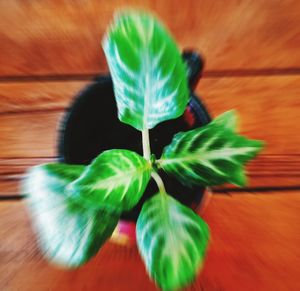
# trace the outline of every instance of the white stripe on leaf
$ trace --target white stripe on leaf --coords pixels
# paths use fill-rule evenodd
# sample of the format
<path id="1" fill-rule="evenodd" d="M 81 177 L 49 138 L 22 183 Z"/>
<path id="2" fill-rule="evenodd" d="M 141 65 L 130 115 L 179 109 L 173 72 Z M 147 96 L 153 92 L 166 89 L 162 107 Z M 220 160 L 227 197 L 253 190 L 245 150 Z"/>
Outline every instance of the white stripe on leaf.
<path id="1" fill-rule="evenodd" d="M 197 273 L 198 269 L 202 264 L 208 242 L 209 232 L 208 228 L 204 221 L 191 210 L 184 206 L 168 195 L 159 193 L 145 202 L 137 222 L 137 241 L 139 250 L 146 265 L 146 268 L 150 275 L 163 290 L 171 290 L 184 287 L 192 281 Z M 200 236 L 196 235 L 191 229 L 197 229 L 197 234 L 201 234 Z M 148 215 L 155 209 L 155 215 Z M 183 263 L 186 268 L 181 268 Z M 147 238 L 151 239 L 150 244 Z M 156 263 L 159 259 L 159 265 Z M 192 252 L 187 250 L 192 249 Z M 165 270 L 168 270 L 166 274 Z"/>
<path id="2" fill-rule="evenodd" d="M 175 43 L 161 24 L 153 17 L 144 13 L 137 13 L 131 11 L 120 15 L 116 18 L 114 23 L 111 27 L 103 42 L 103 46 L 112 76 L 120 120 L 140 130 L 148 128 L 152 128 L 160 122 L 178 117 L 184 112 L 189 96 L 187 82 L 187 74 L 186 67 L 177 48 Z M 126 46 L 128 50 L 128 55 L 123 56 Z M 126 84 L 130 84 L 130 89 L 126 90 Z M 134 52 L 131 56 L 130 50 L 134 48 Z M 169 68 L 165 63 L 167 59 Z M 122 49 L 122 56 L 119 49 Z M 158 106 L 154 104 L 161 104 Z"/>
<path id="3" fill-rule="evenodd" d="M 137 154 L 128 150 L 108 150 L 99 155 L 86 169 L 84 173 L 76 180 L 68 186 L 68 190 L 71 195 L 81 198 L 83 203 L 93 208 L 106 207 L 112 207 L 119 211 L 128 211 L 136 205 L 142 196 L 150 178 L 151 166 L 149 162 Z"/>
<path id="4" fill-rule="evenodd" d="M 219 185 L 225 183 L 232 183 L 242 187 L 245 182 L 245 177 L 243 173 L 243 167 L 246 162 L 255 157 L 262 147 L 262 142 L 248 139 L 234 132 L 236 125 L 236 118 L 233 110 L 228 113 L 225 113 L 222 118 L 218 118 L 206 126 L 175 135 L 170 145 L 164 148 L 162 157 L 158 162 L 161 167 L 168 173 L 178 178 L 184 185 L 202 185 L 206 186 Z"/>
<path id="5" fill-rule="evenodd" d="M 72 268 L 77 267 L 85 263 L 96 254 L 102 245 L 111 235 L 119 219 L 119 214 L 100 209 L 94 210 L 86 208 L 75 199 L 66 195 L 66 189 L 67 185 L 80 176 L 83 172 L 85 167 L 62 164 L 46 164 L 39 166 L 33 167 L 29 172 L 23 184 L 23 193 L 28 196 L 26 200 L 40 247 L 43 251 L 44 255 L 52 262 L 61 266 Z"/>

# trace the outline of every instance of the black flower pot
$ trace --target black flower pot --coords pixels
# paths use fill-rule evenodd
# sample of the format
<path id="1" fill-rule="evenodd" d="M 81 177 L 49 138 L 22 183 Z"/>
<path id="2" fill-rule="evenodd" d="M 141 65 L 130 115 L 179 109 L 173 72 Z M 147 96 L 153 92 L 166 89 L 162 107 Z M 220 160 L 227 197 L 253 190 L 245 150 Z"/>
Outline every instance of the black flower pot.
<path id="1" fill-rule="evenodd" d="M 119 121 L 117 114 L 117 108 L 114 95 L 111 77 L 107 75 L 98 77 L 77 96 L 67 111 L 61 124 L 60 131 L 58 149 L 58 154 L 60 162 L 72 164 L 88 164 L 98 155 L 104 150 L 115 149 L 128 149 L 136 152 L 142 155 L 142 134 L 134 128 Z M 188 66 L 190 91 L 190 100 L 184 115 L 176 119 L 163 122 L 150 131 L 151 152 L 158 158 L 160 157 L 164 147 L 170 143 L 174 134 L 207 124 L 211 119 L 200 99 L 193 94 L 193 89 L 196 85 L 200 77 L 203 66 L 203 62 L 199 54 L 192 51 L 185 51 L 182 55 Z M 205 189 L 203 188 L 188 188 L 182 185 L 175 179 L 167 175 L 161 171 L 160 173 L 165 185 L 167 192 L 186 205 L 194 207 L 200 203 Z M 129 212 L 123 213 L 122 218 L 125 220 L 136 220 L 144 201 L 157 192 L 157 187 L 154 181 L 151 180 L 140 202 L 134 209 Z"/>

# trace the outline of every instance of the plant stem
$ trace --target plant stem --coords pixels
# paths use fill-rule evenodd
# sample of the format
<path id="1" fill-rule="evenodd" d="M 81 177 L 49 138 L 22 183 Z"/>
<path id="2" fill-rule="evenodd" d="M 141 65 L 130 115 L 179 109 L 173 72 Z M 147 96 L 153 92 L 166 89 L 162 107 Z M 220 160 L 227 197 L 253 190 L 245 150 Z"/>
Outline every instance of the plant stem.
<path id="1" fill-rule="evenodd" d="M 158 187 L 160 193 L 165 194 L 166 194 L 166 192 L 164 184 L 161 178 L 157 172 L 153 171 L 151 174 L 152 177 L 155 181 Z"/>
<path id="2" fill-rule="evenodd" d="M 161 164 L 163 161 L 163 159 L 158 159 L 157 161 L 156 159 L 156 163 L 157 169 L 158 169 L 162 168 Z"/>
<path id="3" fill-rule="evenodd" d="M 143 155 L 146 160 L 150 161 L 151 151 L 150 146 L 149 131 L 147 128 L 142 131 L 142 137 L 143 151 Z M 165 194 L 166 192 L 164 184 L 161 178 L 157 172 L 156 171 L 152 171 L 151 175 L 152 177 L 155 181 L 158 187 L 160 193 Z"/>
<path id="4" fill-rule="evenodd" d="M 150 160 L 151 151 L 150 148 L 149 131 L 147 128 L 142 131 L 142 137 L 143 151 L 143 155 L 146 160 Z"/>

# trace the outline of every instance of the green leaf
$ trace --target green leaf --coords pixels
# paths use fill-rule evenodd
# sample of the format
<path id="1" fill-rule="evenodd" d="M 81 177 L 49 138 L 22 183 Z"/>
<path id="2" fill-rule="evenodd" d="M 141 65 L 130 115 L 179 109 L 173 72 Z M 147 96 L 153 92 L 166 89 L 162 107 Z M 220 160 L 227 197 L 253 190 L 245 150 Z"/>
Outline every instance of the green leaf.
<path id="1" fill-rule="evenodd" d="M 203 127 L 189 131 L 180 133 L 175 135 L 170 145 L 165 148 L 161 159 L 159 162 L 160 166 L 169 174 L 174 176 L 180 180 L 183 184 L 188 186 L 197 185 L 209 186 L 218 185 L 225 183 L 231 183 L 243 187 L 246 183 L 246 178 L 243 169 L 243 165 L 254 157 L 261 149 L 264 144 L 260 141 L 247 139 L 228 128 L 228 124 L 233 122 L 225 122 L 225 124 L 219 124 L 221 119 L 217 122 L 213 122 Z"/>
<path id="2" fill-rule="evenodd" d="M 85 208 L 74 200 L 70 199 L 65 193 L 66 185 L 80 176 L 84 169 L 84 166 L 72 166 L 64 164 L 47 164 L 39 166 L 33 167 L 29 172 L 23 184 L 23 191 L 28 197 L 26 200 L 40 247 L 43 251 L 46 257 L 54 264 L 70 268 L 78 267 L 86 262 L 97 253 L 102 244 L 110 237 L 117 224 L 120 215 L 103 209 L 95 210 Z"/>
<path id="3" fill-rule="evenodd" d="M 134 127 L 140 131 L 147 128 L 152 128 L 159 123 L 166 120 L 173 119 L 183 114 L 187 104 L 189 95 L 187 81 L 187 71 L 186 66 L 174 41 L 165 28 L 155 17 L 143 12 L 128 11 L 116 16 L 115 20 L 103 41 L 103 46 L 113 81 L 114 88 L 118 109 L 118 114 L 121 121 Z"/>
<path id="4" fill-rule="evenodd" d="M 142 196 L 149 181 L 151 172 L 151 165 L 142 157 L 135 153 L 128 150 L 108 150 L 99 155 L 77 180 L 69 185 L 68 190 L 74 196 L 82 198 L 82 203 L 85 203 L 88 207 L 96 208 L 104 206 L 108 208 L 117 209 L 120 211 L 128 211 L 136 205 Z"/>
<path id="5" fill-rule="evenodd" d="M 213 120 L 212 123 L 217 124 L 223 126 L 227 129 L 235 131 L 237 131 L 238 127 L 238 117 L 235 110 L 230 110 L 220 115 Z"/>
<path id="6" fill-rule="evenodd" d="M 148 272 L 157 284 L 164 290 L 172 290 L 183 287 L 192 282 L 203 263 L 204 257 L 208 242 L 209 236 L 209 231 L 208 227 L 204 221 L 190 209 L 178 202 L 168 195 L 159 193 L 147 201 L 145 203 L 139 216 L 136 227 L 138 248 L 145 263 Z"/>

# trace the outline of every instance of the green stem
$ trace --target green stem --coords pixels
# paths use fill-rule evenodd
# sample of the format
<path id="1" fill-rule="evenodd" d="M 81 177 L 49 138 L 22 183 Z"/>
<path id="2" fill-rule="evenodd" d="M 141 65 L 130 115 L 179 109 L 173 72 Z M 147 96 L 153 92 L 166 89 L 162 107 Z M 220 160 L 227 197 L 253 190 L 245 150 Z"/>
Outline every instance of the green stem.
<path id="1" fill-rule="evenodd" d="M 142 131 L 142 137 L 143 151 L 143 155 L 146 160 L 150 161 L 151 155 L 150 142 L 149 135 L 149 131 L 147 128 Z M 157 172 L 156 171 L 152 171 L 151 175 L 152 177 L 155 181 L 158 187 L 160 193 L 165 194 L 166 192 L 164 184 L 161 178 Z"/>
<path id="2" fill-rule="evenodd" d="M 161 178 L 157 172 L 153 171 L 151 174 L 152 177 L 155 181 L 158 187 L 160 193 L 165 194 L 166 194 L 166 192 L 164 184 Z"/>
<path id="3" fill-rule="evenodd" d="M 142 131 L 142 137 L 143 151 L 143 155 L 146 160 L 150 160 L 151 151 L 150 148 L 149 131 L 147 128 Z"/>
<path id="4" fill-rule="evenodd" d="M 162 165 L 161 165 L 163 161 L 163 159 L 160 159 L 156 160 L 156 163 L 157 169 L 161 169 L 162 167 Z"/>

